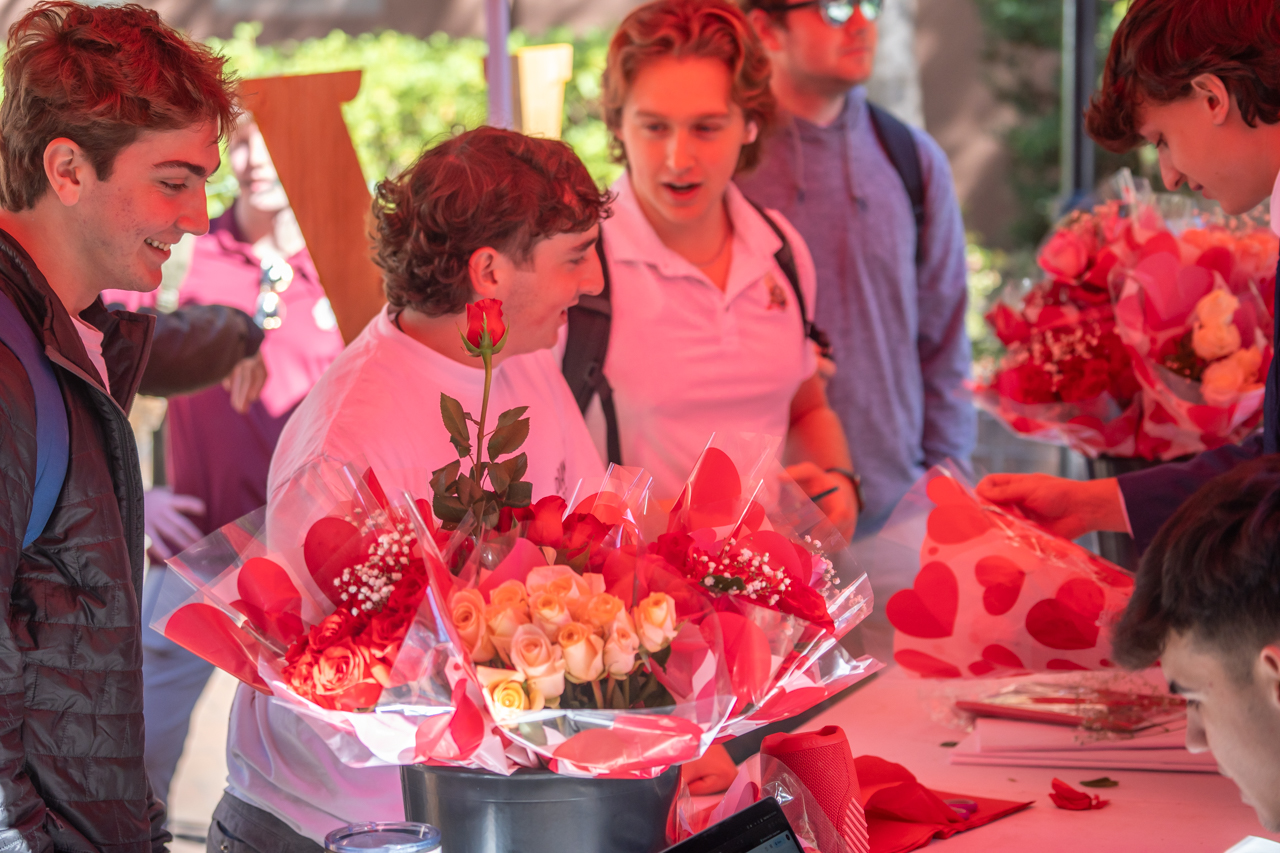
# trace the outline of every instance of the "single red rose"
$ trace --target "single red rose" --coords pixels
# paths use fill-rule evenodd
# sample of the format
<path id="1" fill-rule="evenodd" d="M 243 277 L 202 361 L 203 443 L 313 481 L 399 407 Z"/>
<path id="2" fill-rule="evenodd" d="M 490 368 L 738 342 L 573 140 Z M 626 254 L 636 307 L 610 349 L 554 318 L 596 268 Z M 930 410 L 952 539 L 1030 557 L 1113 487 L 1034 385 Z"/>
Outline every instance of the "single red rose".
<path id="1" fill-rule="evenodd" d="M 395 615 L 385 618 L 375 618 L 359 639 L 367 645 L 373 657 L 379 659 L 389 667 L 393 665 L 396 657 L 403 643 L 412 619 L 401 615 Z"/>
<path id="2" fill-rule="evenodd" d="M 372 674 L 373 663 L 369 649 L 348 638 L 323 651 L 315 660 L 313 676 L 317 704 L 335 709 L 351 711 L 373 707 L 382 689 Z"/>
<path id="3" fill-rule="evenodd" d="M 1091 234 L 1083 230 L 1065 229 L 1054 233 L 1038 253 L 1037 260 L 1042 269 L 1059 279 L 1074 280 L 1083 275 L 1089 267 L 1092 251 L 1096 248 Z"/>
<path id="4" fill-rule="evenodd" d="M 357 628 L 356 618 L 350 615 L 349 610 L 336 610 L 310 630 L 308 646 L 312 652 L 319 653 L 335 644 L 352 636 Z"/>
<path id="5" fill-rule="evenodd" d="M 489 336 L 489 347 L 496 347 L 501 343 L 506 331 L 500 300 L 494 299 L 483 299 L 467 305 L 468 328 L 465 337 L 472 347 L 480 349 L 483 344 L 485 331 Z"/>
<path id="6" fill-rule="evenodd" d="M 552 495 L 540 499 L 531 507 L 532 518 L 525 531 L 525 537 L 535 545 L 560 548 L 565 535 L 565 527 L 562 518 L 567 508 L 567 502 L 558 496 Z"/>
<path id="7" fill-rule="evenodd" d="M 649 547 L 650 552 L 661 557 L 668 563 L 675 567 L 683 570 L 686 566 L 689 550 L 693 542 L 692 537 L 682 531 L 678 531 L 659 535 L 656 542 Z"/>
<path id="8" fill-rule="evenodd" d="M 1001 302 L 986 315 L 986 320 L 991 325 L 997 336 L 1006 346 L 1016 343 L 1025 342 L 1029 340 L 1031 333 L 1030 327 L 1021 313 L 1013 309 L 1005 303 Z"/>

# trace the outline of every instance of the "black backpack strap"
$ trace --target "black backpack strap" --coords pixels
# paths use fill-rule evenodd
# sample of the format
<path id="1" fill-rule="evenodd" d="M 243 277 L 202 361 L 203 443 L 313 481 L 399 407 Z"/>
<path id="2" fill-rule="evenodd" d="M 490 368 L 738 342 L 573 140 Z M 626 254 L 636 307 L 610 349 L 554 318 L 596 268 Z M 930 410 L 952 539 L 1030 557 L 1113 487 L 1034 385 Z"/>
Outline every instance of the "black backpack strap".
<path id="1" fill-rule="evenodd" d="M 599 396 L 606 425 L 606 439 L 608 459 L 612 464 L 622 464 L 617 418 L 611 389 L 603 370 L 607 354 L 611 329 L 611 277 L 604 249 L 603 228 L 596 243 L 596 251 L 601 263 L 604 285 L 600 294 L 593 296 L 580 296 L 577 305 L 568 309 L 567 339 L 562 364 L 562 372 L 584 416 L 593 397 Z"/>
<path id="2" fill-rule="evenodd" d="M 764 208 L 751 199 L 747 198 L 748 203 L 758 212 L 782 243 L 781 248 L 775 253 L 774 258 L 790 284 L 800 310 L 805 336 L 819 347 L 823 357 L 830 359 L 832 355 L 831 343 L 826 333 L 809 318 L 804 297 L 800 287 L 799 276 L 792 248 L 786 235 Z"/>
<path id="3" fill-rule="evenodd" d="M 901 178 L 911 203 L 916 229 L 916 265 L 923 262 L 924 249 L 923 242 L 926 210 L 925 203 L 925 187 L 918 146 L 910 128 L 886 110 L 874 104 L 868 103 L 873 127 L 880 143 Z"/>

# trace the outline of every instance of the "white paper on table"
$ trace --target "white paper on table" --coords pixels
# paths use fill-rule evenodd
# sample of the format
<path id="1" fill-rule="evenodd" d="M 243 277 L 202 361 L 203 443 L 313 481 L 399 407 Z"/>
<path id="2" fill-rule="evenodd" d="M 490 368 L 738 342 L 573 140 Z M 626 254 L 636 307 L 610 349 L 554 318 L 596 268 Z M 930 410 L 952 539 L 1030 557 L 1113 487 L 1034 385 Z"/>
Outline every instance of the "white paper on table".
<path id="1" fill-rule="evenodd" d="M 952 750 L 949 763 L 961 765 L 1079 768 L 1217 773 L 1217 764 L 1211 753 L 1192 753 L 1186 750 L 1184 743 L 1185 732 L 1170 725 L 1147 731 L 1131 738 L 1096 740 L 1081 736 L 1080 730 L 1057 725 L 991 718 L 979 718 L 972 733 Z"/>
<path id="2" fill-rule="evenodd" d="M 1280 843 L 1253 836 L 1249 836 L 1229 849 L 1226 853 L 1280 853 Z"/>

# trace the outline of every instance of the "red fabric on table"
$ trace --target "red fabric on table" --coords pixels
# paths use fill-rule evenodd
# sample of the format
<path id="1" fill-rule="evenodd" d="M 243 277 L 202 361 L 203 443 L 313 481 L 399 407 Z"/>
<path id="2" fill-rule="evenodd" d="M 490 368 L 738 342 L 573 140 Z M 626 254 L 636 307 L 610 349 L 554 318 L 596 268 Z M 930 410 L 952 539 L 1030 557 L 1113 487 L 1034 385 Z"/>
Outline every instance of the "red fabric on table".
<path id="1" fill-rule="evenodd" d="M 871 853 L 903 853 L 925 846 L 933 837 L 944 838 L 980 826 L 1028 807 L 1032 801 L 1022 802 L 1000 800 L 926 789 L 905 767 L 874 756 L 861 756 L 854 760 L 869 832 Z M 966 819 L 949 804 L 948 800 L 959 800 L 971 805 L 972 812 Z"/>
<path id="2" fill-rule="evenodd" d="M 862 810 L 858 776 L 847 737 L 839 726 L 829 726 L 817 731 L 794 734 L 775 734 L 767 736 L 761 743 L 761 755 L 771 757 L 782 763 L 806 786 L 829 820 L 833 829 L 855 850 L 867 850 L 866 820 Z M 826 838 L 815 838 L 820 849 L 827 849 Z"/>

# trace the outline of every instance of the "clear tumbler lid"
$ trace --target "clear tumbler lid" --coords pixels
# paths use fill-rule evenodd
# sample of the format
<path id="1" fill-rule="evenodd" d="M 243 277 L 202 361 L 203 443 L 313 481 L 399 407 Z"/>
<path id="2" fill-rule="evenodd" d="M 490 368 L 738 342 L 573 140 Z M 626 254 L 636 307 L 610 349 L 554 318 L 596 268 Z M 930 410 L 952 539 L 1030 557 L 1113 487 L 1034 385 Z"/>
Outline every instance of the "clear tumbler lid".
<path id="1" fill-rule="evenodd" d="M 350 825 L 328 833 L 325 838 L 325 850 L 334 853 L 431 853 L 440 849 L 441 836 L 438 829 L 427 824 L 412 822 L 370 822 Z"/>

